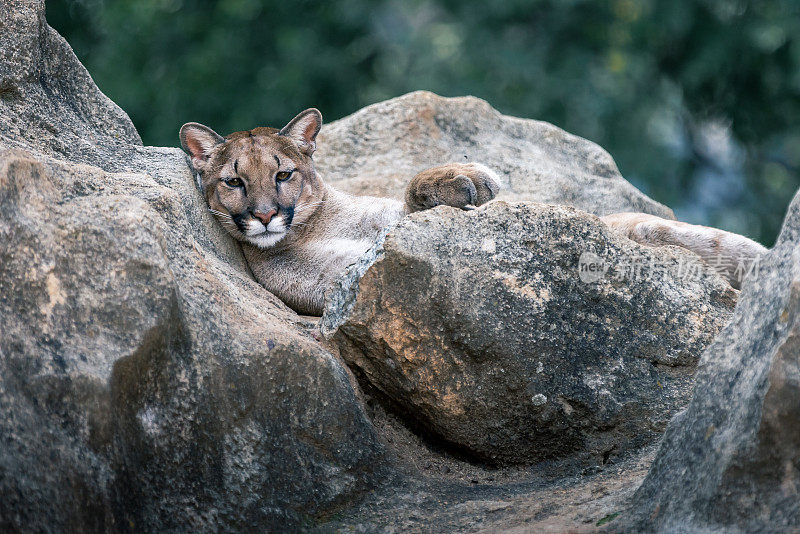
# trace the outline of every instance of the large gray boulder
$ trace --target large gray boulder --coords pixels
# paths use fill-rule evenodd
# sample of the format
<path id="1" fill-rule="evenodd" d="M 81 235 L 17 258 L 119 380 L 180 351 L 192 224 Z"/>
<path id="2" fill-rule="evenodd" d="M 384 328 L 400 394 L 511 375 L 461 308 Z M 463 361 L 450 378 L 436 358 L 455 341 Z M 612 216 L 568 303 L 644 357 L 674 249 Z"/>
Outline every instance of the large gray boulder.
<path id="1" fill-rule="evenodd" d="M 696 360 L 729 318 L 737 295 L 721 278 L 701 266 L 696 256 L 678 248 L 647 248 L 612 233 L 597 217 L 568 207 L 497 201 L 471 212 L 444 207 L 411 215 L 389 231 L 384 240 L 331 291 L 321 327 L 363 379 L 401 407 L 403 412 L 443 439 L 481 459 L 496 463 L 521 463 L 573 456 L 594 460 L 613 454 L 622 454 L 657 438 L 669 419 L 687 401 Z M 580 271 L 588 257 L 606 270 Z"/>
<path id="2" fill-rule="evenodd" d="M 473 161 L 483 163 L 497 171 L 504 183 L 498 199 L 525 200 L 568 205 L 599 215 L 630 211 L 649 213 L 668 218 L 675 218 L 671 210 L 645 196 L 621 176 L 611 156 L 596 144 L 566 132 L 545 122 L 502 115 L 486 102 L 474 97 L 445 98 L 426 91 L 419 91 L 369 106 L 345 118 L 324 126 L 318 137 L 317 168 L 328 182 L 349 193 L 403 198 L 407 182 L 417 173 L 438 164 Z"/>
<path id="3" fill-rule="evenodd" d="M 345 502 L 376 481 L 382 454 L 372 428 L 359 403 L 347 369 L 311 337 L 297 316 L 220 254 L 201 244 L 205 225 L 190 225 L 180 195 L 195 195 L 189 172 L 169 187 L 146 175 L 108 174 L 94 167 L 38 161 L 20 150 L 0 151 L 0 421 L 0 530 L 103 530 L 135 525 L 137 530 L 156 531 L 192 525 L 200 530 L 296 525 Z"/>
<path id="4" fill-rule="evenodd" d="M 0 16 L 0 369 L 0 531 L 232 531 L 293 529 L 352 502 L 383 477 L 384 451 L 359 399 L 358 390 L 346 365 L 314 340 L 307 323 L 252 280 L 240 250 L 209 215 L 180 149 L 143 148 L 129 118 L 99 91 L 62 38 L 44 23 L 44 1 L 4 1 Z"/>
<path id="5" fill-rule="evenodd" d="M 4 0 L 0 9 L 0 119 L 0 143 L 8 147 L 35 148 L 40 153 L 61 158 L 98 165 L 107 170 L 117 169 L 121 159 L 119 154 L 130 150 L 131 145 L 141 145 L 140 137 L 127 115 L 99 90 L 66 41 L 53 29 L 46 24 L 44 0 Z"/>
<path id="6" fill-rule="evenodd" d="M 298 317 L 214 249 L 201 244 L 216 239 L 203 229 L 215 227 L 210 220 L 193 227 L 180 195 L 194 195 L 191 176 L 184 170 L 169 187 L 147 175 L 106 173 L 90 166 L 38 161 L 19 149 L 0 152 L 0 432 L 0 530 L 74 530 L 85 524 L 87 530 L 126 529 L 129 524 L 139 530 L 243 528 L 298 524 L 348 501 L 375 482 L 383 455 L 344 364 L 318 345 Z"/>
<path id="7" fill-rule="evenodd" d="M 800 528 L 800 198 L 799 194 L 793 201 L 774 249 L 765 257 L 743 290 L 740 301 L 732 320 L 702 357 L 691 402 L 669 425 L 655 461 L 617 529 L 633 532 L 797 532 Z"/>

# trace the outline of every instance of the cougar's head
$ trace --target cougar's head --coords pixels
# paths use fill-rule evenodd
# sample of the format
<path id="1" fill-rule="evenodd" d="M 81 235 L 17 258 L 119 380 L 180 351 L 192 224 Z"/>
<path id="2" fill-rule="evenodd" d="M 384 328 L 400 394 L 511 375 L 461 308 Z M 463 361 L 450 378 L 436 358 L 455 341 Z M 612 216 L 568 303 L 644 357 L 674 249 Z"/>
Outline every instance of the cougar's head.
<path id="1" fill-rule="evenodd" d="M 313 167 L 312 156 L 315 149 L 315 139 L 321 127 L 322 117 L 319 111 L 313 108 L 302 112 L 280 130 L 263 127 L 252 130 L 233 133 L 224 138 L 209 128 L 197 123 L 186 123 L 179 132 L 181 144 L 189 156 L 210 209 L 234 238 L 261 248 L 273 246 L 301 227 L 322 202 L 323 186 Z"/>

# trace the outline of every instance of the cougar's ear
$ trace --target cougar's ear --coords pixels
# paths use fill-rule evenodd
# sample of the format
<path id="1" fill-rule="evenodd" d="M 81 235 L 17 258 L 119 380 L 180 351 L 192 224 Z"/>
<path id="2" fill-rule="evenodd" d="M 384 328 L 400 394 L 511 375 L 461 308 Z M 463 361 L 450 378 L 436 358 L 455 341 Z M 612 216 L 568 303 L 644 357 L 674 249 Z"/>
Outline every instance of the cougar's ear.
<path id="1" fill-rule="evenodd" d="M 288 137 L 297 143 L 301 152 L 311 157 L 316 148 L 315 139 L 320 130 L 322 123 L 322 116 L 319 110 L 311 108 L 300 113 L 283 128 L 280 130 L 279 135 Z"/>
<path id="2" fill-rule="evenodd" d="M 190 156 L 192 165 L 196 171 L 204 172 L 207 165 L 209 156 L 212 149 L 218 144 L 224 142 L 224 138 L 208 127 L 200 124 L 191 122 L 183 125 L 180 130 L 179 135 L 182 147 Z"/>

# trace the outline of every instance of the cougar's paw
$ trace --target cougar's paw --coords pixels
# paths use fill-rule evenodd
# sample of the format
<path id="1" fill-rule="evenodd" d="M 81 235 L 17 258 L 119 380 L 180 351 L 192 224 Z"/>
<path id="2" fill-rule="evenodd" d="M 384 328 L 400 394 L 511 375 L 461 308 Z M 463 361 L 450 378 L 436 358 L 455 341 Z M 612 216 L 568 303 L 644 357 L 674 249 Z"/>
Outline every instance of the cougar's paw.
<path id="1" fill-rule="evenodd" d="M 461 164 L 453 163 L 429 169 L 419 173 L 411 181 L 406 192 L 406 203 L 410 211 L 420 211 L 440 205 L 446 205 L 464 209 L 472 209 L 493 199 L 500 189 L 500 180 L 494 172 L 482 164 L 475 163 Z"/>

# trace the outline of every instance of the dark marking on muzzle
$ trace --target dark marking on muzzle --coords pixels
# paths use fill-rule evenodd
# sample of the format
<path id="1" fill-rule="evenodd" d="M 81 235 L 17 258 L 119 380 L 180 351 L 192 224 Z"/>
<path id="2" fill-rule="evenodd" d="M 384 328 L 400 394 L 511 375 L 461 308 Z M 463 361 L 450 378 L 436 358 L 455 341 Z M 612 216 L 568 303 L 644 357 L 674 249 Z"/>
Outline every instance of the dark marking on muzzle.
<path id="1" fill-rule="evenodd" d="M 294 206 L 289 206 L 291 207 L 281 208 L 282 211 L 285 211 L 285 227 L 288 229 L 291 225 L 293 219 L 294 213 Z"/>
<path id="2" fill-rule="evenodd" d="M 245 216 L 244 212 L 240 214 L 232 215 L 232 219 L 241 233 L 246 233 L 246 229 L 244 221 L 245 217 Z"/>

